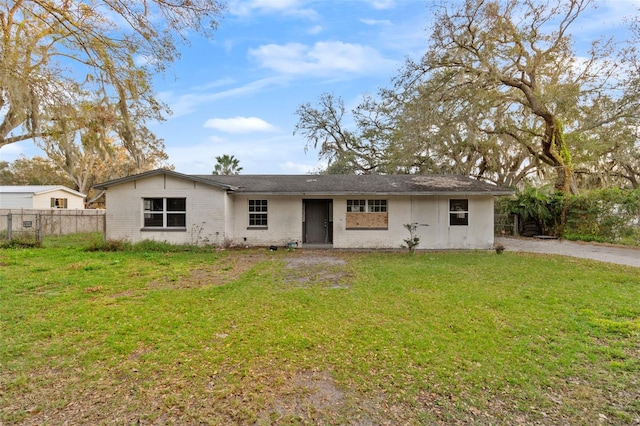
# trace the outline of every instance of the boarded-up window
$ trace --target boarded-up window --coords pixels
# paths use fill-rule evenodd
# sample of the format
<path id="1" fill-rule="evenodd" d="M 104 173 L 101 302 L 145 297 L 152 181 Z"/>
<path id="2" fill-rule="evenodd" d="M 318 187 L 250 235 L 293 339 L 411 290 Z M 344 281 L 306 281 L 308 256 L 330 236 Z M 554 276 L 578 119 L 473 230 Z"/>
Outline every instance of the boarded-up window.
<path id="1" fill-rule="evenodd" d="M 360 199 L 347 200 L 346 229 L 350 230 L 365 229 L 370 229 L 383 230 L 388 229 L 388 223 L 387 200 L 373 199 L 364 200 Z"/>

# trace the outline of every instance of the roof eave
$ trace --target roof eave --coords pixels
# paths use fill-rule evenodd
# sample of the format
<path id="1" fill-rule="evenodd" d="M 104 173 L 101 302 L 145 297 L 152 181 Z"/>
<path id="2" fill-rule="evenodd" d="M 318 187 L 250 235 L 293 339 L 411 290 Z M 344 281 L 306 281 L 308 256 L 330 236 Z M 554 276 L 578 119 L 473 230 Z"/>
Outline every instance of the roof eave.
<path id="1" fill-rule="evenodd" d="M 184 174 L 170 170 L 162 169 L 158 169 L 138 174 L 101 183 L 93 186 L 93 188 L 105 190 L 112 186 L 115 186 L 129 182 L 135 181 L 149 177 L 158 175 L 162 175 L 162 174 L 197 182 L 212 186 L 218 187 L 227 190 L 234 190 L 235 188 L 230 185 L 220 183 L 213 180 L 202 178 L 197 176 Z"/>

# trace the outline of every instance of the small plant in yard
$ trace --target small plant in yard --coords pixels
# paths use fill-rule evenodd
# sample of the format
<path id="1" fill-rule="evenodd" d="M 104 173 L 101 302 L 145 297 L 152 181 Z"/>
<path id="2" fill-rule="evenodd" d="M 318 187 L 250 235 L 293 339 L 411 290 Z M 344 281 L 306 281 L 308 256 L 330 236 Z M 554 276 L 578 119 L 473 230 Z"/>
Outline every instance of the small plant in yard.
<path id="1" fill-rule="evenodd" d="M 505 249 L 504 245 L 500 244 L 498 244 L 494 246 L 495 250 L 497 254 L 501 254 L 503 253 Z"/>
<path id="2" fill-rule="evenodd" d="M 420 240 L 419 236 L 416 235 L 417 231 L 418 223 L 411 223 L 402 225 L 408 230 L 410 235 L 408 239 L 404 239 L 405 244 L 402 245 L 403 248 L 407 248 L 410 253 L 414 253 L 415 249 L 419 244 Z"/>

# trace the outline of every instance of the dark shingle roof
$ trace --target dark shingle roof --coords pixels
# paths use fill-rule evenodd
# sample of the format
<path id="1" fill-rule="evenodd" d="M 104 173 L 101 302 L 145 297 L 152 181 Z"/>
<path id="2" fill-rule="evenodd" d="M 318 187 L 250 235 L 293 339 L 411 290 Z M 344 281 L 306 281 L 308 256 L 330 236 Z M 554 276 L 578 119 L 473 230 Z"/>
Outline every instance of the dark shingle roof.
<path id="1" fill-rule="evenodd" d="M 98 184 L 96 188 L 105 189 L 112 186 L 161 174 L 187 179 L 222 188 L 235 193 L 256 194 L 307 195 L 337 195 L 376 194 L 380 195 L 401 194 L 421 194 L 425 195 L 436 194 L 477 194 L 510 195 L 514 191 L 463 176 L 449 175 L 229 175 L 188 175 L 169 170 L 159 169 Z"/>
<path id="2" fill-rule="evenodd" d="M 403 193 L 408 194 L 483 194 L 504 195 L 511 194 L 513 191 L 467 177 L 450 175 L 236 175 L 228 176 L 206 175 L 196 175 L 201 179 L 209 179 L 224 185 L 231 186 L 236 193 L 264 194 L 286 194 L 290 195 L 303 194 L 331 195 L 350 194 L 378 194 L 382 195 Z"/>

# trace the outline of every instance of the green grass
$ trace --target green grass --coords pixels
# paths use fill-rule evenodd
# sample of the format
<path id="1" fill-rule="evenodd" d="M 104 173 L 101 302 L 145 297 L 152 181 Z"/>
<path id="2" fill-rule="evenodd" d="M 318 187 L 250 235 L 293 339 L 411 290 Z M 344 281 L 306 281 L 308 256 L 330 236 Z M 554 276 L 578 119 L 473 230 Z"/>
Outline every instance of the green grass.
<path id="1" fill-rule="evenodd" d="M 640 270 L 562 257 L 491 252 L 377 253 L 178 250 L 152 244 L 143 249 L 111 252 L 89 251 L 65 241 L 42 248 L 0 249 L 0 423 L 128 423 L 297 424 L 391 423 L 396 424 L 473 423 L 630 424 L 640 417 L 637 391 L 640 387 Z M 292 258 L 315 259 L 328 254 L 347 262 L 293 267 L 286 263 Z M 96 244 L 89 238 L 82 238 L 85 246 Z"/>

